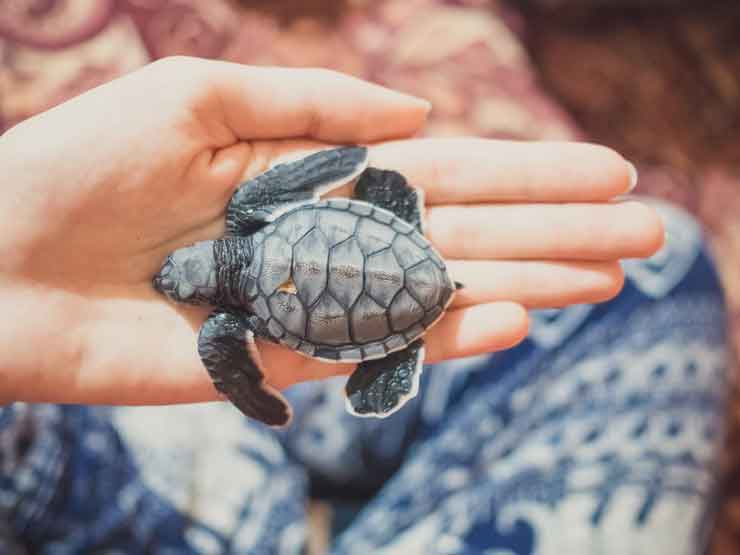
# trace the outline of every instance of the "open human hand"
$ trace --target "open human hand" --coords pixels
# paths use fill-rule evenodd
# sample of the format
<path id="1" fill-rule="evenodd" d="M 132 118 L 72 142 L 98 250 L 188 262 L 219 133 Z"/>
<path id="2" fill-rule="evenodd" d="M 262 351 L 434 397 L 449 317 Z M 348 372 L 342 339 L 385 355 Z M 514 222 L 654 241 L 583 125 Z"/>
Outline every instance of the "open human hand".
<path id="1" fill-rule="evenodd" d="M 371 144 L 370 165 L 398 171 L 426 194 L 427 236 L 448 261 L 452 277 L 466 285 L 442 320 L 426 336 L 428 362 L 498 350 L 512 346 L 527 336 L 526 308 L 603 301 L 619 293 L 623 278 L 618 259 L 648 256 L 659 248 L 664 238 L 660 220 L 650 208 L 633 201 L 612 201 L 631 187 L 630 167 L 618 154 L 600 146 L 569 143 L 522 143 L 476 139 L 406 140 L 423 125 L 429 106 L 423 101 L 326 70 L 261 68 L 197 59 L 178 58 L 161 61 L 98 88 L 16 126 L 0 138 L 0 164 L 6 183 L 0 205 L 0 302 L 5 311 L 0 322 L 0 398 L 5 401 L 135 404 L 194 402 L 219 398 L 197 354 L 197 333 L 209 309 L 171 303 L 152 289 L 151 280 L 169 252 L 196 241 L 222 236 L 225 207 L 237 184 L 282 160 L 337 143 Z M 351 371 L 352 367 L 310 360 L 275 344 L 260 344 L 268 382 L 277 388 Z"/>

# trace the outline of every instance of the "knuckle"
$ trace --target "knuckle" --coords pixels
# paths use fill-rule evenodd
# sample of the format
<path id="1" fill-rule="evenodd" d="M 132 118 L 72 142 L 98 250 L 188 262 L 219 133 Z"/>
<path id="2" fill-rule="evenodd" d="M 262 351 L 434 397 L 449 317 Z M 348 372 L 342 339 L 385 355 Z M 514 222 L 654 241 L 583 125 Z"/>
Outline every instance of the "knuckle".
<path id="1" fill-rule="evenodd" d="M 211 61 L 187 56 L 176 55 L 159 59 L 142 69 L 142 89 L 150 91 L 156 91 L 156 99 L 162 106 L 164 111 L 187 109 L 200 105 L 203 100 L 208 98 L 212 95 L 216 82 L 212 77 L 216 73 L 212 71 Z"/>

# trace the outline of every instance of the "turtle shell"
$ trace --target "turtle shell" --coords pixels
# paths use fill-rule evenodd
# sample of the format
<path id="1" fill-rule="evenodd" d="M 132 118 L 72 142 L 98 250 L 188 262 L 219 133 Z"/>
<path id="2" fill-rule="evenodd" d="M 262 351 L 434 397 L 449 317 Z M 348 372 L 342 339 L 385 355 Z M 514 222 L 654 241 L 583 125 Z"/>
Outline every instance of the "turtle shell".
<path id="1" fill-rule="evenodd" d="M 346 199 L 332 199 L 293 208 L 253 235 L 253 260 L 244 281 L 250 311 L 262 322 L 260 328 L 267 337 L 306 355 L 330 361 L 356 362 L 384 357 L 389 353 L 402 349 L 419 337 L 440 318 L 450 301 L 455 288 L 442 259 L 424 236 L 413 227 L 390 212 L 365 202 Z"/>

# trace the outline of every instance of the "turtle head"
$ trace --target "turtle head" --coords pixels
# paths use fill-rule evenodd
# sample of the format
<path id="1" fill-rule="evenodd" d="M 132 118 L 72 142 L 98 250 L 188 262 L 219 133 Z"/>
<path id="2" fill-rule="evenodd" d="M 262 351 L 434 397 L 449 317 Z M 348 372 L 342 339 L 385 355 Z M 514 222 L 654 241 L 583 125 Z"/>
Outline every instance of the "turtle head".
<path id="1" fill-rule="evenodd" d="M 216 295 L 217 290 L 216 277 L 216 266 L 213 249 L 213 241 L 205 241 L 177 250 L 168 256 L 158 273 L 154 277 L 152 281 L 155 289 L 175 301 L 196 304 L 212 303 Z"/>

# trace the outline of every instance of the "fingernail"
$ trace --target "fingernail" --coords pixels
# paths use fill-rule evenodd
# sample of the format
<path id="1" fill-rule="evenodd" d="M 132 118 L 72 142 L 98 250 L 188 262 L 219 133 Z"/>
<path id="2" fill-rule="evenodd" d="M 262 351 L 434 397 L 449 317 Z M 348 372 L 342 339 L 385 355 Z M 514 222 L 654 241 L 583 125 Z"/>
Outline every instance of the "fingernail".
<path id="1" fill-rule="evenodd" d="M 638 181 L 638 172 L 634 164 L 628 161 L 627 162 L 629 170 L 629 187 L 627 193 L 632 192 L 636 188 Z"/>

